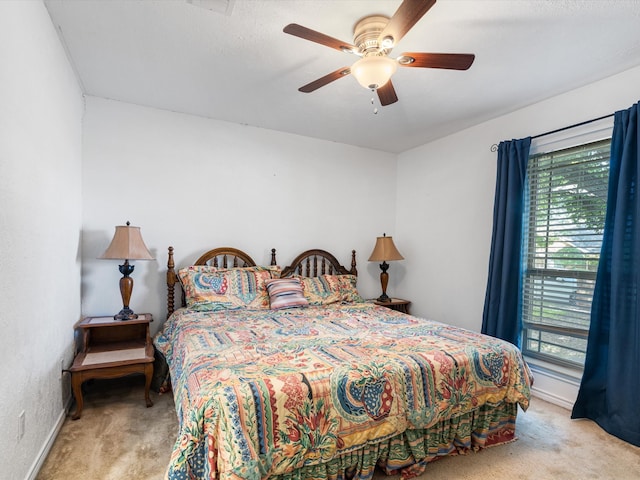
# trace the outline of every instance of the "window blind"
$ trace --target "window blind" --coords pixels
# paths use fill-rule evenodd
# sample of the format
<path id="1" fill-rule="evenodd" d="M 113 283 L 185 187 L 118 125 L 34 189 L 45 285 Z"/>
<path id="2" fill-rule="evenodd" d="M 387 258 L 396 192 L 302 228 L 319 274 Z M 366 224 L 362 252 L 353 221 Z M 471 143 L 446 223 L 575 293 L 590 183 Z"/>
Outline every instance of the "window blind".
<path id="1" fill-rule="evenodd" d="M 525 215 L 523 284 L 522 293 L 523 353 L 564 365 L 580 366 L 584 363 L 592 299 L 599 259 L 606 208 L 609 162 L 610 138 L 556 151 L 536 154 L 529 159 L 527 175 L 527 199 Z"/>

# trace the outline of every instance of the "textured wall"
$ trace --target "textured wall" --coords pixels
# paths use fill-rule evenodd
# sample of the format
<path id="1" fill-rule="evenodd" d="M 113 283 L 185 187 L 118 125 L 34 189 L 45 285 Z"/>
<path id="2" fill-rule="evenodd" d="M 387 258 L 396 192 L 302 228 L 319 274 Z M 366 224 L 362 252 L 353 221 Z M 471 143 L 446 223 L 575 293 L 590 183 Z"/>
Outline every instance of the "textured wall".
<path id="1" fill-rule="evenodd" d="M 42 2 L 4 1 L 0 3 L 0 186 L 0 272 L 0 362 L 2 373 L 0 403 L 0 450 L 3 456 L 1 478 L 22 479 L 32 474 L 39 455 L 62 418 L 64 403 L 68 398 L 68 385 L 60 378 L 61 358 L 68 367 L 72 356 L 73 326 L 80 314 L 81 138 L 83 103 L 81 92 L 46 10 Z M 19 439 L 19 415 L 24 410 L 24 435 Z"/>

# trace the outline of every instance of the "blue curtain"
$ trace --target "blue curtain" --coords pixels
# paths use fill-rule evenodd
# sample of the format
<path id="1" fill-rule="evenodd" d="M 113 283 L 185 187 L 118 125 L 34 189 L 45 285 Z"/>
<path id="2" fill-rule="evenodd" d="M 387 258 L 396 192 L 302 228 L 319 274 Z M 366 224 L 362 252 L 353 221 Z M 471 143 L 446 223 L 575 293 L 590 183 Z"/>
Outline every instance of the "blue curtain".
<path id="1" fill-rule="evenodd" d="M 638 297 L 638 286 L 640 270 L 640 197 L 638 193 L 640 136 L 638 121 L 639 103 L 627 110 L 616 112 L 611 147 L 609 189 L 602 248 L 592 306 L 591 320 L 584 372 L 577 400 L 573 409 L 572 418 L 588 418 L 594 420 L 606 431 L 635 445 L 640 446 L 640 304 Z"/>
<path id="2" fill-rule="evenodd" d="M 490 256 L 488 280 L 483 314 L 482 333 L 503 339 L 520 346 L 521 324 L 520 301 L 522 232 L 525 184 L 531 137 L 523 139 L 500 142 L 498 149 L 497 176 L 494 205 L 493 229 Z"/>

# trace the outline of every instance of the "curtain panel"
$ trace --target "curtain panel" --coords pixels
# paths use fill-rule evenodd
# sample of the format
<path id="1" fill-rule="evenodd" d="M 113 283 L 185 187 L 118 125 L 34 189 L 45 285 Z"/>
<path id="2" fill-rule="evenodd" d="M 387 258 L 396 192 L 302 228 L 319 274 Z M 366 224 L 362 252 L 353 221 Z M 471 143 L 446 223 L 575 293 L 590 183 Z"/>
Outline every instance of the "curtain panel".
<path id="1" fill-rule="evenodd" d="M 611 147 L 609 184 L 603 241 L 592 306 L 590 326 L 584 372 L 577 400 L 573 409 L 572 418 L 590 418 L 608 432 L 635 445 L 640 447 L 640 418 L 638 403 L 640 396 L 640 302 L 638 298 L 638 286 L 640 271 L 640 199 L 638 182 L 640 171 L 639 157 L 640 137 L 638 119 L 640 103 L 627 110 L 616 112 Z"/>
<path id="2" fill-rule="evenodd" d="M 492 236 L 487 287 L 483 314 L 482 333 L 503 339 L 519 346 L 522 327 L 520 307 L 521 296 L 522 246 L 524 198 L 527 167 L 531 142 L 531 136 L 520 140 L 502 141 L 498 147 L 497 174 L 494 207 Z"/>

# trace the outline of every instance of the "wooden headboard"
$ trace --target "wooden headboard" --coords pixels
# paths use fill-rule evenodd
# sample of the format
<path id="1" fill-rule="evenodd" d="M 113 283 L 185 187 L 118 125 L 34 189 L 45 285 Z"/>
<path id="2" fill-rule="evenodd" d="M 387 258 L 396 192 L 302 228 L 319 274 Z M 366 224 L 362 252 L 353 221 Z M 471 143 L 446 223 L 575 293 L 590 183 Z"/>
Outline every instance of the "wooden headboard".
<path id="1" fill-rule="evenodd" d="M 325 274 L 334 275 L 350 274 L 357 275 L 356 260 L 356 251 L 352 249 L 351 264 L 350 270 L 340 264 L 334 255 L 322 249 L 310 249 L 297 256 L 289 266 L 283 268 L 281 276 L 299 275 L 307 277 L 321 276 Z M 238 249 L 230 247 L 219 247 L 208 251 L 200 256 L 192 265 L 209 265 L 219 268 L 232 268 L 256 266 L 256 263 L 251 256 Z M 174 254 L 174 248 L 169 246 L 166 278 L 167 288 L 167 319 L 175 310 L 175 291 L 177 285 L 181 293 L 181 307 L 187 306 L 184 295 L 175 267 Z M 274 247 L 271 251 L 271 260 L 270 265 L 276 265 L 276 251 Z"/>
<path id="2" fill-rule="evenodd" d="M 312 249 L 304 252 L 297 256 L 289 266 L 283 268 L 281 275 L 283 277 L 294 275 L 299 275 L 307 277 L 313 277 L 320 276 L 325 274 L 334 275 L 348 274 L 357 275 L 356 262 L 356 251 L 352 249 L 351 269 L 348 269 L 339 263 L 335 256 L 325 250 L 317 249 Z"/>
<path id="3" fill-rule="evenodd" d="M 192 265 L 208 265 L 219 268 L 232 268 L 256 266 L 256 262 L 246 253 L 238 249 L 230 247 L 218 247 L 210 250 L 201 255 Z M 174 253 L 174 248 L 169 245 L 168 252 L 167 273 L 166 277 L 167 287 L 167 319 L 175 310 L 175 288 L 177 284 L 181 292 L 181 303 L 182 307 L 186 306 L 184 294 L 175 270 Z M 271 265 L 276 265 L 276 249 L 271 249 Z"/>

